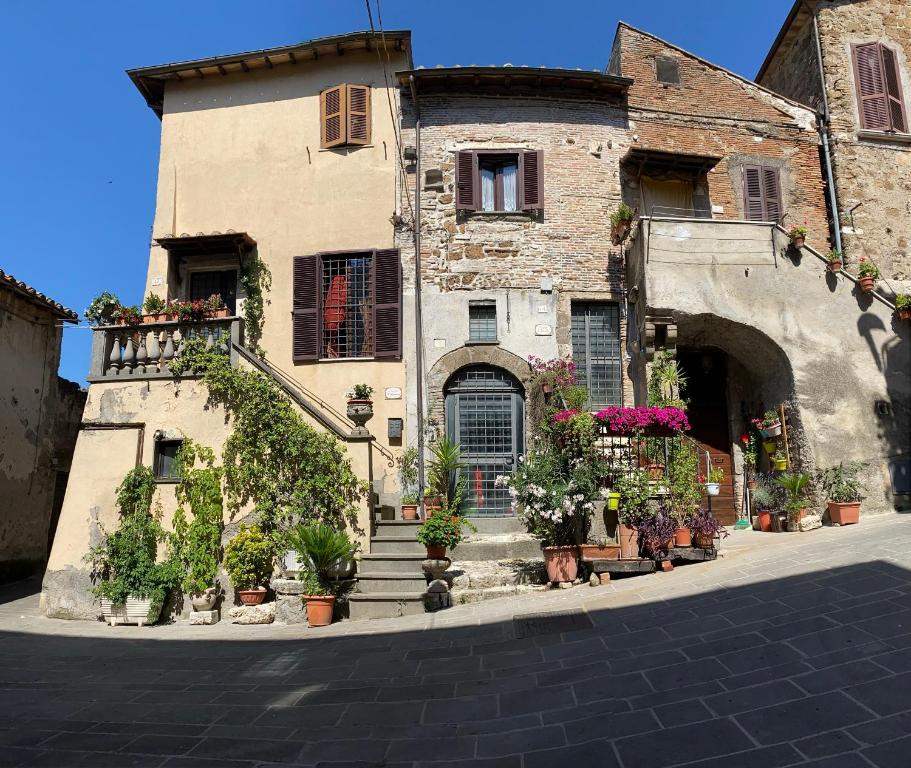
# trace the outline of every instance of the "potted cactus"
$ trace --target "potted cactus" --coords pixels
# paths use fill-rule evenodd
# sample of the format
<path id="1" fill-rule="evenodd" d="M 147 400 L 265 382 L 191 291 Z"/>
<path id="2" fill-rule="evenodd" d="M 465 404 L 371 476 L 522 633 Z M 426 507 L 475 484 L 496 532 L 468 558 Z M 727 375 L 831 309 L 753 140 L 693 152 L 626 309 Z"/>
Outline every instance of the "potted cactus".
<path id="1" fill-rule="evenodd" d="M 861 288 L 864 293 L 869 293 L 874 290 L 876 283 L 881 277 L 881 273 L 877 266 L 864 256 L 861 256 L 858 262 L 858 282 Z"/>

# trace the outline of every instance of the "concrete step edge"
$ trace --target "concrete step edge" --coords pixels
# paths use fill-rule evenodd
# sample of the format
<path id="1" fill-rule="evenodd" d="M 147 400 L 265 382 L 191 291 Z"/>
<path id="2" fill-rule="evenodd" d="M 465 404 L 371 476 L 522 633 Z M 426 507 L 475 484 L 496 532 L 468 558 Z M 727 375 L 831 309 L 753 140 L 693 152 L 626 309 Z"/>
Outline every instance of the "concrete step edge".
<path id="1" fill-rule="evenodd" d="M 379 602 L 402 601 L 410 602 L 422 601 L 427 592 L 390 592 L 358 593 L 350 593 L 347 599 L 350 601 L 361 602 Z"/>

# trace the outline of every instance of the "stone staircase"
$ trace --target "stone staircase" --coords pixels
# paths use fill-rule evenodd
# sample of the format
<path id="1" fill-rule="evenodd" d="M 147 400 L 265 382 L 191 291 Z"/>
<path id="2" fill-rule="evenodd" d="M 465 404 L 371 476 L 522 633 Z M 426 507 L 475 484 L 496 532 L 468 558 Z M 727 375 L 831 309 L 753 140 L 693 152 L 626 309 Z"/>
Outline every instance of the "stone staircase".
<path id="1" fill-rule="evenodd" d="M 375 522 L 375 535 L 371 538 L 370 554 L 362 555 L 359 566 L 357 591 L 349 596 L 349 618 L 353 620 L 396 617 L 424 612 L 427 582 L 420 563 L 427 558 L 425 548 L 415 538 L 420 521 L 380 519 Z"/>

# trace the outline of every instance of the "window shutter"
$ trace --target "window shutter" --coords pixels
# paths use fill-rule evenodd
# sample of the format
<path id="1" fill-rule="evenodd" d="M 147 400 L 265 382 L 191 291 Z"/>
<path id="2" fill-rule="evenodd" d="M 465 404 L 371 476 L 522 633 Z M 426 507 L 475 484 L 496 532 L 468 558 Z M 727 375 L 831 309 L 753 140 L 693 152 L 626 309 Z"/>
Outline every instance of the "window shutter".
<path id="1" fill-rule="evenodd" d="M 762 167 L 761 169 L 764 216 L 764 221 L 779 222 L 782 215 L 782 209 L 779 174 L 778 169 L 769 167 Z"/>
<path id="2" fill-rule="evenodd" d="M 463 210 L 477 210 L 478 206 L 477 197 L 476 168 L 476 153 L 469 151 L 458 151 L 456 159 L 456 208 Z"/>
<path id="3" fill-rule="evenodd" d="M 524 150 L 521 155 L 522 167 L 522 189 L 523 193 L 522 210 L 536 210 L 543 209 L 543 152 L 539 150 Z"/>
<path id="4" fill-rule="evenodd" d="M 345 118 L 346 106 L 346 85 L 340 85 L 320 92 L 321 134 L 321 148 L 329 148 L 345 144 L 346 140 L 346 122 Z"/>
<path id="5" fill-rule="evenodd" d="M 907 132 L 907 123 L 902 91 L 900 74 L 896 55 L 891 49 L 881 46 L 883 61 L 884 76 L 888 98 L 889 114 L 892 129 L 903 133 Z"/>
<path id="6" fill-rule="evenodd" d="M 347 84 L 347 144 L 362 145 L 369 144 L 371 131 L 370 90 L 369 86 Z"/>
<path id="7" fill-rule="evenodd" d="M 885 131 L 889 129 L 891 124 L 889 117 L 889 101 L 886 90 L 881 47 L 879 43 L 853 45 L 855 78 L 857 86 L 861 127 L 867 130 Z"/>
<path id="8" fill-rule="evenodd" d="M 762 170 L 759 166 L 743 166 L 744 206 L 745 218 L 750 221 L 764 221 Z"/>
<path id="9" fill-rule="evenodd" d="M 319 360 L 320 336 L 319 309 L 321 293 L 320 257 L 315 255 L 293 257 L 293 309 L 292 313 L 293 335 L 293 362 Z"/>
<path id="10" fill-rule="evenodd" d="M 373 260 L 373 284 L 374 316 L 373 320 L 374 338 L 374 357 L 400 359 L 402 355 L 402 284 L 401 262 L 398 249 L 376 250 Z"/>

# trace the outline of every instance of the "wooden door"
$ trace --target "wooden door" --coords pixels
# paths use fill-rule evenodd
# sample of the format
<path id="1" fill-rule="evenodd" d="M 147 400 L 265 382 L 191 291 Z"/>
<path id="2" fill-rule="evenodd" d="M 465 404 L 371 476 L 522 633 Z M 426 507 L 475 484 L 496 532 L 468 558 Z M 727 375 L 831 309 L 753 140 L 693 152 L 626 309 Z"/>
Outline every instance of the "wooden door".
<path id="1" fill-rule="evenodd" d="M 705 454 L 707 450 L 711 464 L 723 470 L 724 476 L 719 495 L 714 497 L 704 497 L 703 502 L 717 518 L 726 524 L 732 524 L 737 520 L 733 483 L 733 467 L 726 392 L 727 386 L 725 357 L 723 353 L 708 350 L 691 351 L 683 350 L 678 352 L 678 359 L 687 380 L 681 396 L 688 402 L 687 414 L 691 425 L 690 436 L 697 442 L 703 452 L 700 458 L 700 474 L 707 474 Z"/>

